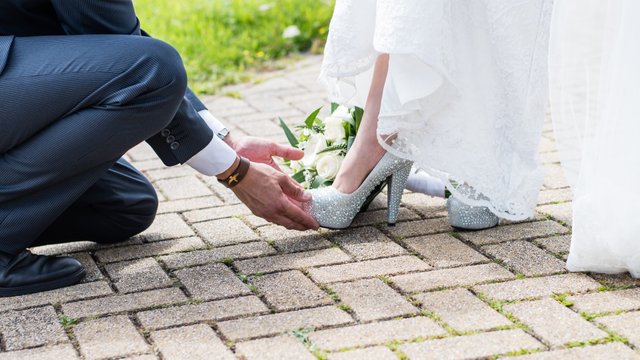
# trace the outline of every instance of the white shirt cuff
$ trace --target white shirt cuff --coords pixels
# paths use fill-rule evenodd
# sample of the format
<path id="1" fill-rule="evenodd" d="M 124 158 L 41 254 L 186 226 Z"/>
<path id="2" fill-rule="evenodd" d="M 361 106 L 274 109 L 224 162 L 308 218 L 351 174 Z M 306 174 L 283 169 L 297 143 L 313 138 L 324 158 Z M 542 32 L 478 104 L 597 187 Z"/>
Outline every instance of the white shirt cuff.
<path id="1" fill-rule="evenodd" d="M 214 135 L 210 143 L 203 149 L 185 163 L 203 174 L 209 176 L 215 176 L 224 172 L 230 168 L 234 163 L 237 157 L 236 152 L 216 135 L 225 126 L 207 111 L 209 110 L 204 110 L 199 113 L 213 131 Z"/>
<path id="2" fill-rule="evenodd" d="M 216 134 L 218 133 L 224 128 L 225 128 L 224 124 L 216 118 L 206 109 L 198 112 L 198 113 L 201 117 L 213 131 L 215 135 Z"/>

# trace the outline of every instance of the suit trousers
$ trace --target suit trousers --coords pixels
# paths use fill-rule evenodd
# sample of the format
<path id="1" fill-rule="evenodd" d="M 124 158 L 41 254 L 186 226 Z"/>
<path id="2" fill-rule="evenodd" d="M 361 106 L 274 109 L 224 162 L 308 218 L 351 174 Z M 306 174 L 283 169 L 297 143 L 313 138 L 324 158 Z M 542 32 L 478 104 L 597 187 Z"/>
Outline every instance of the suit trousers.
<path id="1" fill-rule="evenodd" d="M 180 57 L 171 46 L 151 38 L 125 35 L 71 35 L 15 38 L 7 64 L 0 76 L 0 251 L 13 254 L 35 245 L 81 240 L 101 242 L 115 242 L 124 240 L 148 227 L 154 219 L 158 199 L 152 186 L 139 171 L 121 159 L 125 152 L 163 129 L 173 118 L 186 90 L 186 74 Z"/>

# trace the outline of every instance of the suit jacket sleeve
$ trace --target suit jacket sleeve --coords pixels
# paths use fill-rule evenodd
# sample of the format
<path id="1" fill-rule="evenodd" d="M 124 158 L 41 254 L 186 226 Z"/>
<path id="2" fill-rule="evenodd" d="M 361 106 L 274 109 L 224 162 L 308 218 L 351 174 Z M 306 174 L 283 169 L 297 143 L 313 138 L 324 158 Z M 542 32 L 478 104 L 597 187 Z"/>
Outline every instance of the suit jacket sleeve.
<path id="1" fill-rule="evenodd" d="M 149 36 L 142 31 L 131 0 L 51 0 L 52 5 L 61 24 L 66 33 L 70 35 L 89 34 L 125 34 Z M 166 129 L 148 139 L 147 141 L 165 164 L 170 166 L 186 162 L 210 143 L 214 134 L 197 112 L 206 108 L 189 88 L 186 94 L 173 119 Z M 171 136 L 162 136 L 162 132 Z"/>

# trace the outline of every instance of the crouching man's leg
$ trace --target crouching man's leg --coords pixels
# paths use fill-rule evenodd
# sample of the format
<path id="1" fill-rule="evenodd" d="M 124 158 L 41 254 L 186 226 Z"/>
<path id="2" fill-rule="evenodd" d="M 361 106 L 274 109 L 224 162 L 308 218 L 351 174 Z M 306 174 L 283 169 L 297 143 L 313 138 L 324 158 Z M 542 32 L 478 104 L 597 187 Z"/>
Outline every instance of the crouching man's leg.
<path id="1" fill-rule="evenodd" d="M 98 36 L 31 37 L 15 39 L 7 66 L 0 75 L 0 126 L 2 133 L 0 140 L 0 296 L 10 296 L 53 289 L 79 282 L 85 274 L 82 266 L 74 259 L 32 255 L 26 249 L 37 244 L 81 240 L 108 242 L 120 241 L 146 228 L 152 222 L 158 201 L 150 185 L 142 175 L 125 162 L 117 160 L 129 149 L 160 131 L 171 121 L 183 97 L 186 87 L 186 77 L 180 57 L 170 46 L 153 39 L 131 36 Z"/>

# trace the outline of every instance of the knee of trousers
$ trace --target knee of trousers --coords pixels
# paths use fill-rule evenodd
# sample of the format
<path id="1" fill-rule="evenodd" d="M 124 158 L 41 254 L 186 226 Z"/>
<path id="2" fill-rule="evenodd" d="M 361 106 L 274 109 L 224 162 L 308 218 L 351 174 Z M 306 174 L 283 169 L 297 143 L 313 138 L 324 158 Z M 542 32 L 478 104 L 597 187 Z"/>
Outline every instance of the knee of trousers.
<path id="1" fill-rule="evenodd" d="M 158 207 L 158 198 L 154 188 L 145 178 L 128 195 L 129 198 L 125 207 L 116 212 L 110 214 L 109 218 L 111 219 L 109 226 L 110 230 L 103 234 L 102 239 L 95 239 L 102 243 L 111 243 L 124 241 L 132 237 L 141 233 L 150 227 L 155 219 Z"/>

